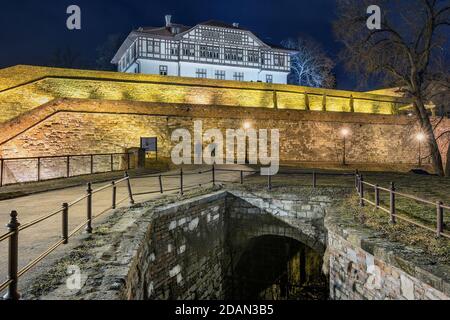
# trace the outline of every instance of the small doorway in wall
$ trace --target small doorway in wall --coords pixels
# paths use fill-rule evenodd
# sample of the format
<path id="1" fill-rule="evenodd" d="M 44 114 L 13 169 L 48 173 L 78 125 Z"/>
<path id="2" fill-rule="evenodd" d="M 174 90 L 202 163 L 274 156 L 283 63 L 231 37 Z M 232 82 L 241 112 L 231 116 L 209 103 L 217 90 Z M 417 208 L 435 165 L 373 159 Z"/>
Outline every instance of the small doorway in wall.
<path id="1" fill-rule="evenodd" d="M 157 137 L 141 137 L 140 140 L 141 149 L 145 149 L 146 160 L 152 160 L 157 161 L 158 159 L 158 144 Z"/>

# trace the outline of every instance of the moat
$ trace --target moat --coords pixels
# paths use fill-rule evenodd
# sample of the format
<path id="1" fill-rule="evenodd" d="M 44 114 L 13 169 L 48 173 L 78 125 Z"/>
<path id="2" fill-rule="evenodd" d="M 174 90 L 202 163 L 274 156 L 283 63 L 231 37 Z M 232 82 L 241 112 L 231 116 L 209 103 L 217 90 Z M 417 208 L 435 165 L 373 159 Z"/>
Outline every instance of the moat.
<path id="1" fill-rule="evenodd" d="M 230 277 L 225 279 L 229 288 L 227 299 L 236 300 L 324 300 L 329 298 L 329 287 L 327 278 L 322 272 L 323 257 L 299 241 L 289 238 L 277 236 L 263 236 L 249 240 L 248 246 L 241 256 Z"/>

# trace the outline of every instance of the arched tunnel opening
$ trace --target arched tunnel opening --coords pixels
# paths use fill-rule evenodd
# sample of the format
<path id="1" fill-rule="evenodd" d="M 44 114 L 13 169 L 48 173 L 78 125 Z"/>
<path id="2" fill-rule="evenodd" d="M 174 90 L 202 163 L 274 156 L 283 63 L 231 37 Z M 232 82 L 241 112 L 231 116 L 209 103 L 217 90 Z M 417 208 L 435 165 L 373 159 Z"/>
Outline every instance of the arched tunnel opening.
<path id="1" fill-rule="evenodd" d="M 228 299 L 239 300 L 327 300 L 329 295 L 328 278 L 322 273 L 323 255 L 297 240 L 282 236 L 267 235 L 251 238 L 245 248 L 235 264 L 234 263 L 228 277 Z"/>

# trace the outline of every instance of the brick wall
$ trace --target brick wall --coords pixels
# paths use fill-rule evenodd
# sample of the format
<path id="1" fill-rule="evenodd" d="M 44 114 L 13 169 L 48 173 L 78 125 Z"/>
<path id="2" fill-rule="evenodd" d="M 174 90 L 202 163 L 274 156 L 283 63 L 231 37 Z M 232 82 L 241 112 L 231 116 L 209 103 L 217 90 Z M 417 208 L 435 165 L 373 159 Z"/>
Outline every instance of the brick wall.
<path id="1" fill-rule="evenodd" d="M 150 299 L 162 300 L 169 299 L 222 299 L 224 294 L 222 269 L 226 261 L 223 248 L 224 234 L 223 230 L 226 192 L 219 192 L 165 207 L 157 211 L 138 250 L 128 273 L 125 290 L 123 294 L 126 298 L 135 300 Z"/>

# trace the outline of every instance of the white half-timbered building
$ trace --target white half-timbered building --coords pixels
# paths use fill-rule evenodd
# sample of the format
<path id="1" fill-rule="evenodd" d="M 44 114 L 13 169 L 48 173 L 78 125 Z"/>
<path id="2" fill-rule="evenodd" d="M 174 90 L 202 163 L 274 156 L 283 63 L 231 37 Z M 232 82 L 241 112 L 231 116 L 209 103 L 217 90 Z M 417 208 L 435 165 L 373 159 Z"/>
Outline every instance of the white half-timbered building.
<path id="1" fill-rule="evenodd" d="M 258 39 L 253 33 L 240 27 L 235 23 L 231 25 L 222 22 L 210 20 L 192 27 L 171 23 L 171 16 L 167 14 L 165 27 L 151 28 L 140 28 L 130 33 L 112 60 L 112 64 L 118 64 L 118 72 L 151 74 L 230 80 L 276 83 L 286 84 L 290 69 L 290 56 L 294 51 L 271 46 Z"/>

